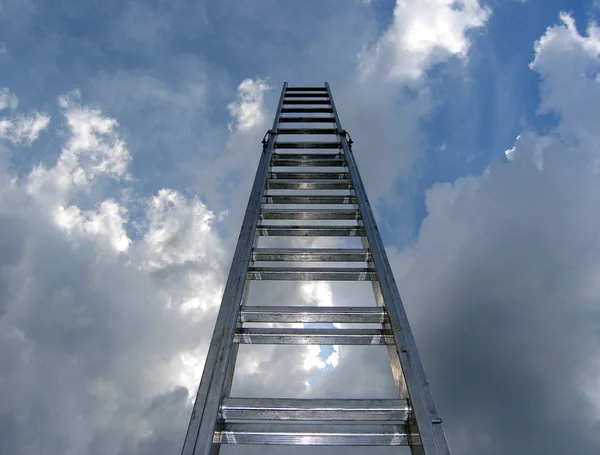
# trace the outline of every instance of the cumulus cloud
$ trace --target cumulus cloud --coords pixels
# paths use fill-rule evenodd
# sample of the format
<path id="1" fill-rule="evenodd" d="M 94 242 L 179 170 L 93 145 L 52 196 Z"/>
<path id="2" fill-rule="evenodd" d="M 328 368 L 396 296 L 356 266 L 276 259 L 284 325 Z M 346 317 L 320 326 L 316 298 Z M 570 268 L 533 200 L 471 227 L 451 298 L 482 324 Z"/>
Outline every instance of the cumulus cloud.
<path id="1" fill-rule="evenodd" d="M 70 136 L 61 152 L 57 162 L 49 168 L 42 164 L 33 169 L 28 178 L 28 192 L 45 198 L 50 194 L 67 199 L 73 189 L 86 190 L 100 176 L 118 180 L 128 178 L 126 170 L 130 160 L 130 156 L 124 142 L 117 133 L 118 122 L 112 118 L 104 117 L 98 109 L 82 106 L 79 101 L 79 94 L 75 92 L 59 100 Z"/>
<path id="2" fill-rule="evenodd" d="M 574 19 L 566 13 L 560 13 L 561 25 L 549 27 L 546 32 L 535 44 L 535 57 L 530 67 L 542 76 L 540 113 L 554 113 L 560 117 L 560 123 L 557 132 L 563 140 L 572 143 L 582 150 L 586 150 L 591 153 L 597 153 L 597 145 L 600 139 L 600 134 L 596 126 L 600 120 L 600 113 L 595 107 L 600 101 L 600 92 L 598 88 L 600 81 L 600 29 L 593 21 L 587 26 L 586 35 L 580 35 L 576 28 Z"/>
<path id="3" fill-rule="evenodd" d="M 11 92 L 8 88 L 4 87 L 5 88 L 0 89 L 0 110 L 9 109 L 16 109 L 18 105 L 18 99 L 15 94 Z"/>
<path id="4" fill-rule="evenodd" d="M 375 45 L 360 56 L 360 63 L 365 74 L 382 73 L 392 78 L 410 82 L 419 79 L 431 65 L 442 62 L 452 56 L 465 57 L 470 44 L 466 33 L 471 29 L 481 27 L 485 24 L 491 13 L 490 9 L 481 5 L 479 0 L 429 0 L 417 2 L 402 0 L 398 0 L 394 9 L 394 18 L 392 24 Z"/>
<path id="5" fill-rule="evenodd" d="M 560 117 L 555 131 L 543 136 L 532 130 L 524 131 L 507 155 L 511 161 L 491 165 L 482 176 L 466 177 L 430 188 L 426 198 L 428 214 L 421 227 L 417 242 L 405 251 L 394 256 L 404 298 L 413 323 L 428 375 L 445 421 L 445 428 L 454 452 L 468 454 L 544 453 L 585 455 L 599 451 L 597 334 L 600 327 L 599 240 L 600 219 L 597 209 L 600 192 L 596 167 L 599 147 L 586 139 L 597 134 L 587 118 L 599 116 L 598 103 L 573 103 L 581 96 L 579 85 L 596 78 L 589 68 L 598 68 L 597 29 L 590 24 L 587 36 L 578 34 L 569 15 L 562 14 L 562 24 L 550 27 L 535 45 L 535 58 L 531 66 L 542 78 L 541 109 Z M 587 100 L 600 96 L 600 86 L 589 83 L 586 87 Z"/>
<path id="6" fill-rule="evenodd" d="M 3 371 L 0 392 L 0 452 L 13 454 L 34 452 L 76 454 L 160 454 L 180 446 L 185 431 L 189 393 L 195 388 L 221 292 L 222 272 L 222 245 L 212 220 L 218 218 L 198 199 L 189 199 L 174 190 L 165 189 L 144 201 L 145 209 L 132 224 L 128 214 L 128 199 L 99 198 L 105 191 L 92 191 L 93 187 L 116 181 L 118 185 L 131 185 L 128 172 L 129 153 L 118 132 L 117 121 L 69 96 L 59 99 L 65 120 L 64 144 L 56 162 L 34 168 L 23 179 L 13 175 L 6 169 L 0 169 L 0 363 Z M 80 207 L 80 202 L 93 205 L 91 209 Z"/>
<path id="7" fill-rule="evenodd" d="M 470 32 L 484 26 L 492 12 L 477 0 L 430 0 L 418 2 L 399 0 L 395 4 L 392 22 L 371 45 L 359 52 L 353 81 L 339 89 L 334 85 L 334 95 L 345 128 L 353 134 L 357 159 L 371 198 L 381 198 L 385 203 L 396 206 L 403 203 L 394 193 L 396 184 L 410 174 L 417 159 L 419 150 L 431 146 L 423 134 L 423 122 L 435 112 L 441 102 L 434 89 L 434 85 L 427 75 L 432 68 L 453 58 L 466 59 L 471 42 Z"/>
<path id="8" fill-rule="evenodd" d="M 15 145 L 23 144 L 29 146 L 38 139 L 41 132 L 47 128 L 50 122 L 50 117 L 45 113 L 34 112 L 33 114 L 28 116 L 18 115 L 10 115 L 7 117 L 0 117 L 0 138 Z M 0 111 L 5 110 L 14 111 L 18 105 L 18 97 L 7 88 L 2 88 L 0 91 Z"/>
<path id="9" fill-rule="evenodd" d="M 229 112 L 233 118 L 233 122 L 228 126 L 232 132 L 234 128 L 242 131 L 246 131 L 263 122 L 264 116 L 264 110 L 263 103 L 264 93 L 273 88 L 260 79 L 246 79 L 239 84 L 238 89 L 238 101 L 228 105 Z"/>
<path id="10" fill-rule="evenodd" d="M 142 211 L 110 190 L 135 184 L 131 155 L 117 120 L 69 95 L 61 100 L 65 138 L 57 160 L 34 168 L 23 180 L 0 168 L 0 363 L 3 367 L 0 407 L 0 453 L 131 454 L 155 455 L 179 451 L 189 414 L 189 400 L 199 379 L 231 249 L 219 237 L 221 213 L 204 200 L 204 193 L 218 193 L 239 214 L 243 210 L 267 119 L 263 105 L 266 83 L 249 79 L 240 84 L 237 100 L 230 104 L 232 134 L 200 166 L 200 198 L 167 187 L 141 197 Z M 542 110 L 560 115 L 556 130 L 544 137 L 533 129 L 523 132 L 508 155 L 510 162 L 490 166 L 487 174 L 433 187 L 427 195 L 428 215 L 416 244 L 393 258 L 429 377 L 455 453 L 597 453 L 598 377 L 594 335 L 598 295 L 597 195 L 593 137 L 597 103 L 569 103 L 579 88 L 556 77 L 584 81 L 594 97 L 595 33 L 579 34 L 567 23 L 549 28 L 537 45 L 532 68 L 542 76 Z M 398 149 L 417 145 L 419 121 L 436 107 L 430 90 L 422 82 L 428 68 L 453 56 L 467 55 L 470 30 L 484 25 L 490 12 L 476 1 L 397 3 L 394 23 L 374 47 L 360 57 L 363 79 L 376 83 L 376 93 L 352 81 L 346 91 L 334 92 L 348 129 L 380 142 L 356 148 L 362 170 L 381 191 L 412 163 Z M 242 346 L 234 387 L 239 395 L 288 396 L 395 396 L 385 349 L 339 346 L 332 352 L 306 348 Z M 165 121 L 174 127 L 163 131 L 164 144 L 172 146 L 193 127 L 208 93 L 203 84 L 182 84 L 178 92 L 155 78 L 142 78 L 133 73 L 114 78 L 114 96 L 126 98 L 132 114 L 158 130 Z M 368 286 L 359 290 L 339 285 L 308 287 L 278 283 L 267 292 L 254 282 L 251 293 L 256 304 L 363 305 L 370 294 Z M 233 216 L 231 236 L 235 241 L 239 218 Z M 18 107 L 7 94 L 4 111 Z M 384 159 L 377 169 L 370 147 Z M 319 374 L 316 387 L 307 387 L 306 380 Z M 166 116 L 157 115 L 157 106 L 171 108 Z M 412 92 L 399 96 L 404 84 L 411 84 Z M 143 102 L 156 95 L 157 105 Z"/>

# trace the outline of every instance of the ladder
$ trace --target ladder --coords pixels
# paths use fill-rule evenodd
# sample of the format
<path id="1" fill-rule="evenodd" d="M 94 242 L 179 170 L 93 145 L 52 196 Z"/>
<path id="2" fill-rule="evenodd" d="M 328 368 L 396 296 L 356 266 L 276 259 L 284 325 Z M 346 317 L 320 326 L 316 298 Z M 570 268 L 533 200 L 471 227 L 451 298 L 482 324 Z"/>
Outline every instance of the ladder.
<path id="1" fill-rule="evenodd" d="M 418 353 L 416 345 L 352 151 L 350 135 L 342 128 L 328 82 L 319 87 L 290 87 L 284 82 L 272 128 L 263 139 L 262 152 L 225 289 L 181 455 L 216 455 L 222 444 L 302 445 L 315 446 L 408 446 L 413 455 L 449 455 L 450 451 Z M 386 345 L 389 353 L 391 368 L 398 394 L 398 399 L 308 399 L 231 397 L 230 393 L 238 346 L 244 344 Z M 304 280 L 371 281 L 377 307 L 250 306 L 243 303 L 251 280 Z M 260 236 L 359 236 L 363 248 L 258 248 Z M 379 328 L 266 328 L 246 327 L 250 323 L 324 323 L 379 324 Z M 334 263 L 363 263 L 362 267 L 315 267 L 292 265 L 305 262 Z M 312 139 L 328 134 L 335 140 L 325 141 Z M 354 224 L 336 223 L 339 220 L 354 220 Z M 289 224 L 280 224 L 269 220 L 289 220 Z M 264 262 L 282 264 L 278 266 L 260 266 Z M 299 135 L 307 140 L 284 140 Z M 307 219 L 321 224 L 306 223 Z"/>

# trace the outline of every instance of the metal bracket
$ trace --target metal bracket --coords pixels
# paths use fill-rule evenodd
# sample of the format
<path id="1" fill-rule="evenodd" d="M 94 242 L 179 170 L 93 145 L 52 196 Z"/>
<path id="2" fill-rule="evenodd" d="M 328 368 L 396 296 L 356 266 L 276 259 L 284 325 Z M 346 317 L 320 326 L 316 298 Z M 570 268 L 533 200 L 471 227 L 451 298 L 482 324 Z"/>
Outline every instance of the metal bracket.
<path id="1" fill-rule="evenodd" d="M 349 146 L 351 146 L 353 142 L 349 133 L 345 130 L 339 130 L 337 134 L 345 137 L 347 141 Z"/>
<path id="2" fill-rule="evenodd" d="M 262 142 L 263 146 L 263 150 L 267 145 L 269 140 L 272 135 L 276 135 L 278 134 L 276 130 L 269 129 L 265 134 L 261 142 Z"/>

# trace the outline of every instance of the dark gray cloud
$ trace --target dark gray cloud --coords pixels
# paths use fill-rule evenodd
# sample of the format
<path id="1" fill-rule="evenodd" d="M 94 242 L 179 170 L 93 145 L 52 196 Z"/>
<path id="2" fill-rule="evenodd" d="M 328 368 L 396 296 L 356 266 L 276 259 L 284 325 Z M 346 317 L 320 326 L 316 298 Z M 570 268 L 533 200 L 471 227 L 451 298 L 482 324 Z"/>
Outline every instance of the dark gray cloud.
<path id="1" fill-rule="evenodd" d="M 549 28 L 537 44 L 532 68 L 543 76 L 542 105 L 561 118 L 555 130 L 545 137 L 526 130 L 507 154 L 510 162 L 491 165 L 483 175 L 436 186 L 427 192 L 428 217 L 423 221 L 416 244 L 395 256 L 404 296 L 431 383 L 446 421 L 446 430 L 455 452 L 469 454 L 589 454 L 599 452 L 598 345 L 600 329 L 600 289 L 598 285 L 600 243 L 599 191 L 597 173 L 598 146 L 590 143 L 597 131 L 586 128 L 588 118 L 599 114 L 583 100 L 598 97 L 597 85 L 592 87 L 584 69 L 597 64 L 597 28 L 590 29 L 590 36 L 579 36 L 569 16 L 563 16 L 564 25 Z M 585 94 L 578 87 L 589 87 Z"/>

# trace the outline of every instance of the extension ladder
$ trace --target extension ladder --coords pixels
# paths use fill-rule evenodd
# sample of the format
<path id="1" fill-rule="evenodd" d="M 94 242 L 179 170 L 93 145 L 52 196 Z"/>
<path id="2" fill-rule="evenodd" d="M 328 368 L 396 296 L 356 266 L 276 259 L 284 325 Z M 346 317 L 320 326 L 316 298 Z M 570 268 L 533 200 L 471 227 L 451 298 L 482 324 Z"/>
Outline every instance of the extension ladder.
<path id="1" fill-rule="evenodd" d="M 290 87 L 284 83 L 272 129 L 264 136 L 261 156 L 225 289 L 181 455 L 215 455 L 222 444 L 304 445 L 312 446 L 409 446 L 412 454 L 450 455 L 449 449 L 408 321 L 351 148 L 352 141 L 340 122 L 328 83 L 320 87 Z M 231 397 L 230 393 L 238 346 L 245 344 L 387 345 L 398 399 L 308 399 Z M 250 280 L 308 280 L 371 281 L 378 307 L 245 306 L 243 300 Z M 259 248 L 257 241 L 262 236 L 361 236 L 362 248 Z M 324 323 L 380 324 L 380 328 L 267 328 L 245 327 L 246 323 Z M 364 263 L 364 267 L 294 267 L 293 263 L 306 262 Z M 289 135 L 307 137 L 305 141 L 285 141 Z M 323 135 L 332 135 L 335 141 L 310 140 Z M 353 225 L 331 223 L 339 220 L 355 220 Z M 282 266 L 260 266 L 261 262 L 274 262 Z M 290 220 L 290 224 L 278 224 L 268 220 Z M 275 208 L 287 204 L 303 208 Z M 304 223 L 307 219 L 321 224 Z"/>

